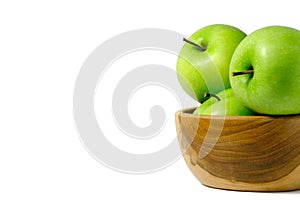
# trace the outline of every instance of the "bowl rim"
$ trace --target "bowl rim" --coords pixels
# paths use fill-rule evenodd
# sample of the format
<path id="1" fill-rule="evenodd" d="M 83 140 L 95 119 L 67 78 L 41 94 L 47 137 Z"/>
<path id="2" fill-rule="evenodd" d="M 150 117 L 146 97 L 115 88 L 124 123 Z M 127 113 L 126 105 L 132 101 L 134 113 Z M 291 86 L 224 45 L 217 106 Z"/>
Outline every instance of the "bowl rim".
<path id="1" fill-rule="evenodd" d="M 285 119 L 289 118 L 293 118 L 298 117 L 300 118 L 300 114 L 286 115 L 262 115 L 244 116 L 229 116 L 213 115 L 209 115 L 193 114 L 193 111 L 198 108 L 196 107 L 192 107 L 190 108 L 186 108 L 176 111 L 175 115 L 180 115 L 184 117 L 194 118 L 211 119 L 220 119 L 233 120 L 252 119 L 274 119 L 285 118 Z"/>

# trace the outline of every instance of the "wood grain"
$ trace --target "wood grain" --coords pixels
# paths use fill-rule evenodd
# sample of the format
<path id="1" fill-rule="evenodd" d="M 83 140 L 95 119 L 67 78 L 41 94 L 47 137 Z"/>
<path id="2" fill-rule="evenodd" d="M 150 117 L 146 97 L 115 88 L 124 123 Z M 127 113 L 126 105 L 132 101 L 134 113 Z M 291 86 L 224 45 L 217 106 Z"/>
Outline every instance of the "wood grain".
<path id="1" fill-rule="evenodd" d="M 225 117 L 217 116 L 203 116 L 191 114 L 193 109 L 176 112 L 176 124 L 179 142 L 185 159 L 190 169 L 202 184 L 214 187 L 226 189 L 256 191 L 280 191 L 300 189 L 300 115 L 288 116 L 229 116 Z M 200 154 L 200 152 L 205 152 L 205 154 Z"/>

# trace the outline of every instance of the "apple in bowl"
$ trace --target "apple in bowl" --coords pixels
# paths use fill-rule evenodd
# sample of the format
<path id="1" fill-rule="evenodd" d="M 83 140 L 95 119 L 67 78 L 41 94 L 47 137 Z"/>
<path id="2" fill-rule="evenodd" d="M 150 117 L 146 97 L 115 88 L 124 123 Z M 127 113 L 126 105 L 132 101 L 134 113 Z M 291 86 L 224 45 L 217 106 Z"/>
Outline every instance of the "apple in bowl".
<path id="1" fill-rule="evenodd" d="M 247 36 L 239 45 L 233 54 L 230 66 L 230 82 L 233 90 L 237 98 L 242 104 L 258 113 L 270 115 L 287 115 L 300 113 L 300 31 L 293 28 L 281 26 L 270 26 L 258 30 Z"/>
<path id="2" fill-rule="evenodd" d="M 204 102 L 207 98 L 203 97 L 205 93 L 213 93 L 215 94 L 225 89 L 230 88 L 229 76 L 228 75 L 231 58 L 237 46 L 246 36 L 244 32 L 237 28 L 229 25 L 221 24 L 214 24 L 201 28 L 190 36 L 189 39 L 183 39 L 186 43 L 183 47 L 178 57 L 176 70 L 178 75 L 178 79 L 182 87 L 189 95 L 200 103 Z"/>

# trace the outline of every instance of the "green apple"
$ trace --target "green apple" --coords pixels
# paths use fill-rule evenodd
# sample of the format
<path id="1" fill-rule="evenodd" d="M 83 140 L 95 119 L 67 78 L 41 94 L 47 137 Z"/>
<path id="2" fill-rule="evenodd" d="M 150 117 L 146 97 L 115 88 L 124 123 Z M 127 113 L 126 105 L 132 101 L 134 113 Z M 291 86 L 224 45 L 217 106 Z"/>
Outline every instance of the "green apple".
<path id="1" fill-rule="evenodd" d="M 192 97 L 198 101 L 202 102 L 207 99 L 202 95 L 205 93 L 216 93 L 230 87 L 229 77 L 228 76 L 230 61 L 233 53 L 240 42 L 245 38 L 246 34 L 237 28 L 228 25 L 218 24 L 207 26 L 197 31 L 188 39 L 184 39 L 185 43 L 182 48 L 178 58 L 176 70 L 178 75 L 178 80 L 185 91 Z"/>
<path id="2" fill-rule="evenodd" d="M 245 106 L 258 113 L 272 115 L 281 115 L 296 114 L 300 113 L 300 31 L 292 28 L 281 26 L 269 26 L 255 31 L 244 39 L 237 48 L 232 58 L 230 69 L 230 80 L 232 88 L 238 100 Z"/>
<path id="3" fill-rule="evenodd" d="M 209 115 L 219 115 L 225 116 L 223 115 L 230 116 L 249 116 L 254 115 L 253 111 L 245 107 L 237 100 L 233 91 L 230 87 L 229 89 L 222 91 L 216 95 L 207 95 L 211 97 L 198 107 L 194 112 L 194 114 Z"/>

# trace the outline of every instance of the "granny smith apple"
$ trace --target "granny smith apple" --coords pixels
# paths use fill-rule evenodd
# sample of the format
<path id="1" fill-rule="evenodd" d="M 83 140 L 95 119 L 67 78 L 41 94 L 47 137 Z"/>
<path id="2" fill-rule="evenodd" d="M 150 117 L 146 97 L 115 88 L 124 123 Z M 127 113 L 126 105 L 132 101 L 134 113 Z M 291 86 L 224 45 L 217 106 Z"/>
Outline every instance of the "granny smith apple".
<path id="1" fill-rule="evenodd" d="M 194 114 L 208 115 L 237 116 L 249 116 L 254 115 L 253 111 L 245 107 L 237 100 L 233 91 L 231 88 L 229 88 L 216 94 L 216 95 L 209 94 L 205 95 L 211 97 L 207 100 L 197 108 L 194 112 Z"/>
<path id="2" fill-rule="evenodd" d="M 238 100 L 245 106 L 258 113 L 272 115 L 281 115 L 296 114 L 300 113 L 300 31 L 289 27 L 279 26 L 270 26 L 258 30 L 247 36 L 238 46 L 232 58 L 230 69 L 230 80 L 232 88 Z"/>
<path id="3" fill-rule="evenodd" d="M 246 34 L 237 28 L 229 25 L 219 24 L 216 24 L 207 26 L 197 31 L 191 35 L 189 39 L 184 39 L 185 43 L 182 48 L 177 61 L 177 72 L 179 81 L 184 90 L 192 97 L 198 101 L 202 102 L 207 99 L 202 95 L 205 93 L 216 93 L 230 87 L 229 77 L 228 76 L 230 61 L 233 53 L 240 42 L 245 38 Z"/>

